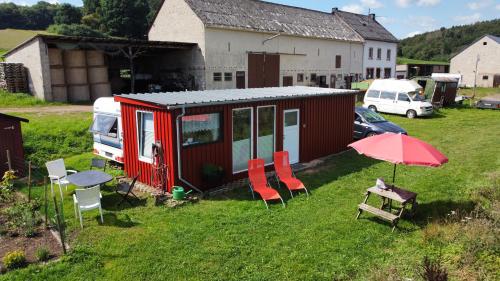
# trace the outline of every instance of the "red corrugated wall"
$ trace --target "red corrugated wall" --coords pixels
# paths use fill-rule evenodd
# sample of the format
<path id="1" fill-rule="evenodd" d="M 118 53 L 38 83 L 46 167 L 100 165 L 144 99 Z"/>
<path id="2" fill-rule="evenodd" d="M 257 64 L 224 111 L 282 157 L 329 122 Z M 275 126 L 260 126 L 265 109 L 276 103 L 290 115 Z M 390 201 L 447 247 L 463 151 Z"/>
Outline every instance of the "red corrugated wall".
<path id="1" fill-rule="evenodd" d="M 7 150 L 9 151 L 12 169 L 16 171 L 18 176 L 24 175 L 25 170 L 24 155 L 23 142 L 21 128 L 21 123 L 20 121 L 8 118 L 0 117 L 0 179 L 8 169 Z"/>
<path id="2" fill-rule="evenodd" d="M 223 113 L 223 137 L 221 141 L 215 143 L 186 147 L 181 147 L 182 167 L 182 177 L 201 189 L 207 189 L 212 187 L 203 182 L 201 172 L 202 164 L 209 163 L 222 166 L 226 172 L 225 182 L 246 177 L 246 172 L 232 175 L 232 110 L 236 108 L 254 107 L 254 124 L 256 120 L 256 111 L 258 106 L 271 105 L 276 105 L 276 150 L 281 150 L 283 145 L 283 111 L 289 109 L 300 109 L 300 162 L 306 162 L 345 150 L 348 144 L 352 142 L 355 99 L 354 95 L 337 95 L 331 96 L 272 101 L 221 105 L 186 109 L 186 115 L 190 115 L 219 112 Z M 160 139 L 166 148 L 166 161 L 169 168 L 169 190 L 174 183 L 173 178 L 177 177 L 176 142 L 176 116 L 181 114 L 180 108 L 172 112 L 136 105 L 126 104 L 121 99 L 124 137 L 125 161 L 125 169 L 129 175 L 135 175 L 139 167 L 144 171 L 141 177 L 141 182 L 150 183 L 151 175 L 151 165 L 138 161 L 136 122 L 136 110 L 144 110 L 153 111 L 155 116 L 155 138 Z M 257 136 L 257 126 L 254 125 L 254 136 Z M 175 184 L 183 185 L 177 178 Z M 256 138 L 254 138 L 254 148 L 256 145 Z"/>

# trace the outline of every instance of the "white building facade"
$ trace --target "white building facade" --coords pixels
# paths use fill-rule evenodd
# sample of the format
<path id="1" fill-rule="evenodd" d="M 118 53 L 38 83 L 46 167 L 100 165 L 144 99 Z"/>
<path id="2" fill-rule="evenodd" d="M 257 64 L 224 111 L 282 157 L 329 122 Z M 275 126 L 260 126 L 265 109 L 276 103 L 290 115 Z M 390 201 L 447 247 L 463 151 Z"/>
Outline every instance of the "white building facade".
<path id="1" fill-rule="evenodd" d="M 247 0 L 239 1 L 238 7 L 234 7 L 234 2 L 227 0 L 165 0 L 162 5 L 148 34 L 150 40 L 165 41 L 174 41 L 197 43 L 200 49 L 194 68 L 203 84 L 200 88 L 210 89 L 248 88 L 302 85 L 338 88 L 348 88 L 350 82 L 358 80 L 363 74 L 363 38 L 346 23 L 333 14 L 264 2 Z"/>

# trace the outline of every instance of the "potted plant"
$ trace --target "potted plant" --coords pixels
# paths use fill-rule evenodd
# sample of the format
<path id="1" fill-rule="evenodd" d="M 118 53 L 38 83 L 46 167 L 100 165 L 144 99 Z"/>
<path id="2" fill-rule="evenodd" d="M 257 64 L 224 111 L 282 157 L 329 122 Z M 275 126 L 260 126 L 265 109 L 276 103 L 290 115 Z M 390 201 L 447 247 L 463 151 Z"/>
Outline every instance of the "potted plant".
<path id="1" fill-rule="evenodd" d="M 220 166 L 215 164 L 207 163 L 202 166 L 202 179 L 210 185 L 215 185 L 221 183 L 221 182 L 224 177 L 225 173 L 223 167 Z"/>

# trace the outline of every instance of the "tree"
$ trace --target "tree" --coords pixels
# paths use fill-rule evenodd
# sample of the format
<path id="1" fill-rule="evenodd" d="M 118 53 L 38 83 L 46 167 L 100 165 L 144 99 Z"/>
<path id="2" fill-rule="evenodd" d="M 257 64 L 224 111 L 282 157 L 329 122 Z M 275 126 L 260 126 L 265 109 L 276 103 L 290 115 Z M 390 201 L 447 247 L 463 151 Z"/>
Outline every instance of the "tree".
<path id="1" fill-rule="evenodd" d="M 83 0 L 83 13 L 84 15 L 95 14 L 97 13 L 100 7 L 100 1 L 98 0 Z"/>
<path id="2" fill-rule="evenodd" d="M 78 8 L 69 4 L 63 4 L 58 7 L 58 8 L 54 16 L 54 23 L 57 24 L 76 24 L 81 22 L 82 14 L 80 8 Z"/>
<path id="3" fill-rule="evenodd" d="M 104 31 L 113 36 L 118 36 L 122 37 L 144 39 L 147 28 L 147 17 L 149 12 L 149 8 L 147 0 L 102 0 L 100 9 L 101 23 L 104 29 Z"/>

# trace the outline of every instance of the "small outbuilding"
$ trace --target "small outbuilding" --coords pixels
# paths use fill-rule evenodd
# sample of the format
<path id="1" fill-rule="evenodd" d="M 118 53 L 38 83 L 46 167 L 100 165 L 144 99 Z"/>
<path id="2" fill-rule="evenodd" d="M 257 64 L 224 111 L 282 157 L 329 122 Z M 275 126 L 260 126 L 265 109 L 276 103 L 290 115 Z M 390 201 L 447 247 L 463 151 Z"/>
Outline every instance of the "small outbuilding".
<path id="1" fill-rule="evenodd" d="M 194 189 L 205 190 L 221 184 L 247 177 L 247 163 L 249 159 L 263 158 L 270 169 L 273 162 L 273 151 L 287 150 L 290 154 L 291 164 L 306 162 L 345 150 L 353 137 L 354 108 L 356 91 L 348 90 L 295 86 L 297 87 L 239 89 L 168 93 L 134 94 L 115 96 L 115 101 L 120 102 L 123 128 L 124 162 L 125 170 L 129 176 L 135 176 L 141 171 L 139 181 L 153 186 L 158 164 L 166 164 L 167 176 L 166 190 L 170 192 L 174 184 Z M 162 144 L 164 163 L 157 162 L 152 148 L 154 144 Z"/>
<path id="2" fill-rule="evenodd" d="M 17 117 L 0 113 L 0 179 L 5 172 L 11 169 L 17 172 L 17 175 L 23 175 L 25 171 L 23 141 L 21 127 L 21 122 L 30 122 L 26 119 Z"/>
<path id="3" fill-rule="evenodd" d="M 413 79 L 422 86 L 424 90 L 425 98 L 430 100 L 434 104 L 439 104 L 443 106 L 448 106 L 454 104 L 457 95 L 458 87 L 458 79 L 450 77 L 417 77 Z"/>

